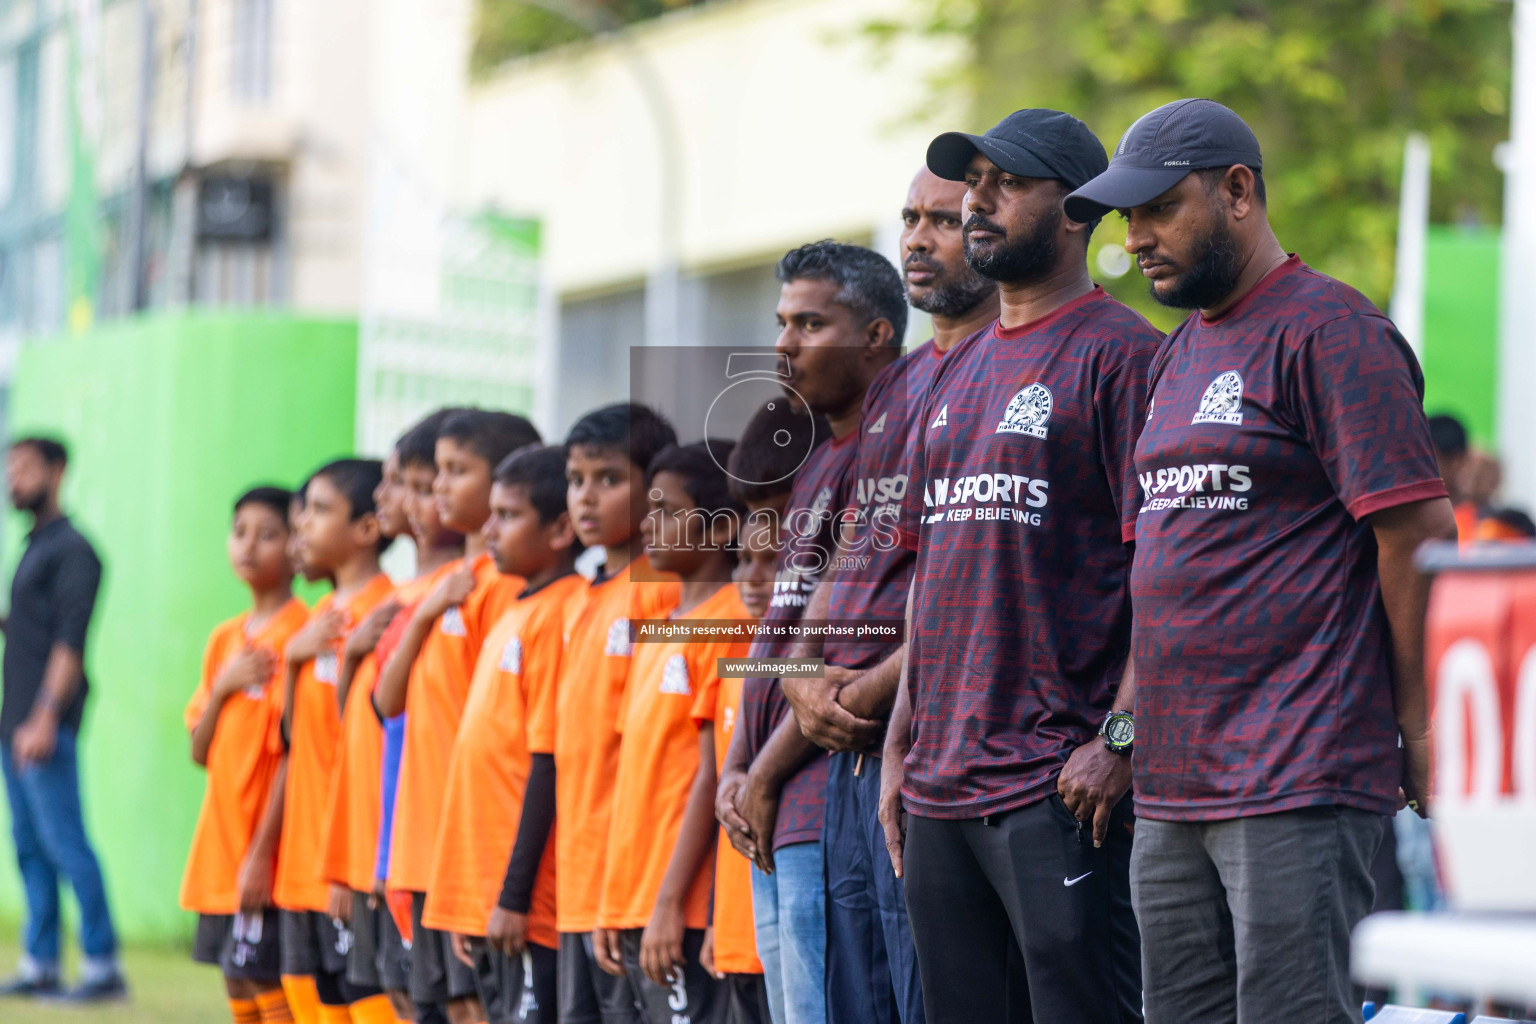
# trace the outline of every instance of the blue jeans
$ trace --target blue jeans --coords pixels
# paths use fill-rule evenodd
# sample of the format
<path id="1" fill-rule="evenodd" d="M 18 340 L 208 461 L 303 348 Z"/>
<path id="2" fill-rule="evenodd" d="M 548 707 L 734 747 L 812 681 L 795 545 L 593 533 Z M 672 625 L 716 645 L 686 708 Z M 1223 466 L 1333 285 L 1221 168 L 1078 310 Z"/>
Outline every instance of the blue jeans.
<path id="1" fill-rule="evenodd" d="M 865 754 L 861 767 L 856 753 L 836 753 L 830 757 L 823 836 L 827 897 L 827 1012 L 829 1024 L 925 1024 L 919 971 L 907 911 L 904 883 L 894 875 L 877 814 L 882 759 Z"/>
<path id="2" fill-rule="evenodd" d="M 826 933 L 822 843 L 806 842 L 785 846 L 774 853 L 774 874 L 766 874 L 752 867 L 752 892 L 758 956 L 763 967 L 772 1024 L 826 1024 L 825 975 Z"/>
<path id="3" fill-rule="evenodd" d="M 82 818 L 77 760 L 77 736 L 71 729 L 59 729 L 55 751 L 48 761 L 17 769 L 10 743 L 0 744 L 17 859 L 29 909 L 23 938 L 25 952 L 41 969 L 57 974 L 60 956 L 60 915 L 59 876 L 69 879 L 81 909 L 81 947 L 88 958 L 107 958 L 115 956 L 117 944 L 99 863 L 87 837 Z"/>

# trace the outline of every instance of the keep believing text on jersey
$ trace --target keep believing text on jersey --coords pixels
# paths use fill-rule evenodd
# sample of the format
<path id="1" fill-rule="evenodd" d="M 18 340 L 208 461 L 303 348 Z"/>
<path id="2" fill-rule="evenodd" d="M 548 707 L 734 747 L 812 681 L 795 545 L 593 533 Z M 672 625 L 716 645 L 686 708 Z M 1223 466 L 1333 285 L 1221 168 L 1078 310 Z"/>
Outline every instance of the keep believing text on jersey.
<path id="1" fill-rule="evenodd" d="M 1044 508 L 1048 501 L 1048 481 L 1013 474 L 997 473 L 984 473 L 955 478 L 934 478 L 924 483 L 924 507 L 933 510 L 924 516 L 923 522 L 927 524 L 973 520 L 1003 520 L 1034 526 L 1041 526 L 1043 513 L 1031 510 Z"/>
<path id="2" fill-rule="evenodd" d="M 1248 466 L 1208 463 L 1165 467 L 1139 474 L 1139 480 L 1146 498 L 1140 513 L 1155 512 L 1171 509 L 1201 509 L 1246 511 L 1250 505 L 1246 494 L 1252 487 Z"/>

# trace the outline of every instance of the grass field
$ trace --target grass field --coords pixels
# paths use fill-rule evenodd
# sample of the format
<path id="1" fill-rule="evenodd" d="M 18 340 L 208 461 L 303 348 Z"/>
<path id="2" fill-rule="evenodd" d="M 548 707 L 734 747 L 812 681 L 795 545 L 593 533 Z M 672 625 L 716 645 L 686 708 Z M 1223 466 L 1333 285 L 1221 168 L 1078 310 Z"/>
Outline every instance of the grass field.
<path id="1" fill-rule="evenodd" d="M 192 963 L 185 951 L 158 949 L 130 949 L 125 952 L 124 963 L 131 994 L 128 1002 L 86 1007 L 68 1007 L 23 1000 L 0 1000 L 0 1022 L 7 1024 L 71 1024 L 77 1022 L 112 1024 L 222 1024 L 230 1019 L 218 970 Z M 0 924 L 0 976 L 9 976 L 17 959 L 17 937 L 13 926 Z"/>

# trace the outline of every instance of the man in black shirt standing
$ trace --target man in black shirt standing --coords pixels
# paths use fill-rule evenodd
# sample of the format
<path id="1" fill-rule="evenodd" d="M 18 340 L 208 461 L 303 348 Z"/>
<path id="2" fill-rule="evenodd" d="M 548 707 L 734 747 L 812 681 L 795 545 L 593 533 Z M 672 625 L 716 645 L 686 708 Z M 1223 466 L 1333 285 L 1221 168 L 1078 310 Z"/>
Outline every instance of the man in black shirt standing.
<path id="1" fill-rule="evenodd" d="M 3 698 L 0 702 L 0 749 L 18 862 L 28 905 L 23 951 L 17 976 L 0 987 L 0 996 L 58 995 L 60 982 L 60 875 L 70 880 L 81 909 L 82 983 L 63 998 L 88 1001 L 121 997 L 127 992 L 117 962 L 117 945 L 99 864 L 85 831 L 81 809 L 76 742 L 88 686 L 83 671 L 83 650 L 101 576 L 101 563 L 90 544 L 61 512 L 57 497 L 68 457 L 62 443 L 46 438 L 25 438 L 14 443 L 7 454 L 7 482 L 13 505 L 33 518 L 34 526 L 13 578 L 9 618 L 0 622 L 4 631 Z"/>

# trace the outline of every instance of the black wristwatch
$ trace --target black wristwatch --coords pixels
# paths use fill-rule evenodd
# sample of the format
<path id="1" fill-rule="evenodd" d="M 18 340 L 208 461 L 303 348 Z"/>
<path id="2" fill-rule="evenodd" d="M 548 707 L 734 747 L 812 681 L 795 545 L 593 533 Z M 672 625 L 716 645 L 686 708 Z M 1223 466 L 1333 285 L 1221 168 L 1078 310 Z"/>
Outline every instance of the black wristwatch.
<path id="1" fill-rule="evenodd" d="M 1125 711 L 1113 711 L 1104 721 L 1099 732 L 1104 741 L 1105 748 L 1114 754 L 1129 755 L 1133 750 L 1135 731 L 1133 714 Z"/>

